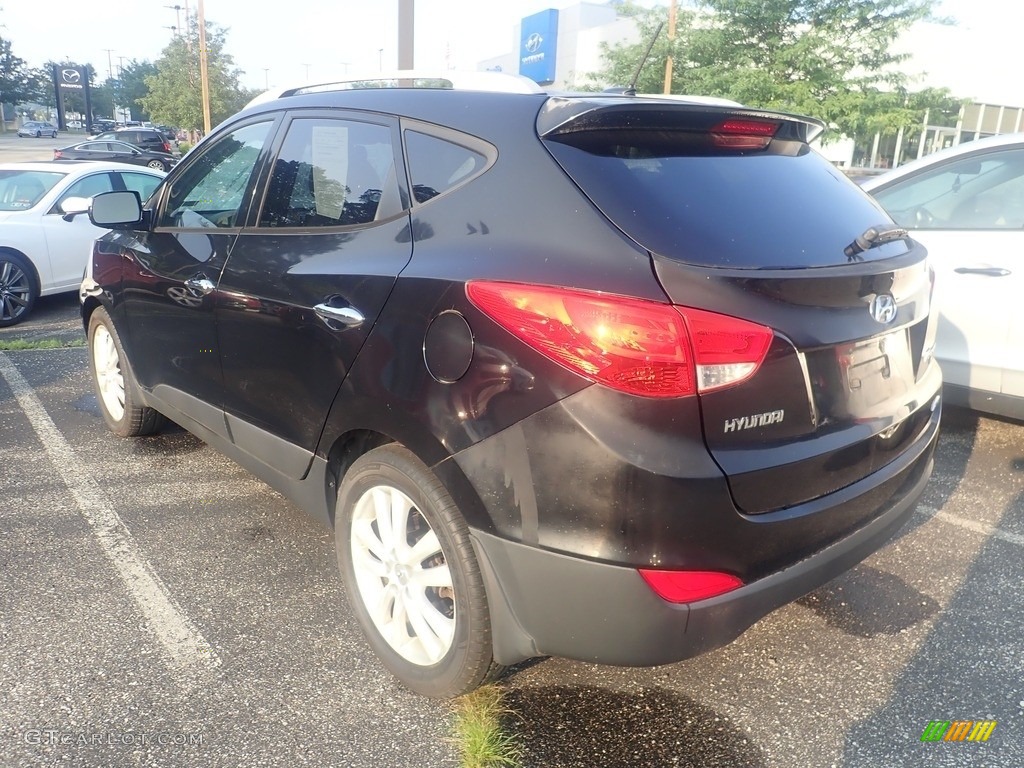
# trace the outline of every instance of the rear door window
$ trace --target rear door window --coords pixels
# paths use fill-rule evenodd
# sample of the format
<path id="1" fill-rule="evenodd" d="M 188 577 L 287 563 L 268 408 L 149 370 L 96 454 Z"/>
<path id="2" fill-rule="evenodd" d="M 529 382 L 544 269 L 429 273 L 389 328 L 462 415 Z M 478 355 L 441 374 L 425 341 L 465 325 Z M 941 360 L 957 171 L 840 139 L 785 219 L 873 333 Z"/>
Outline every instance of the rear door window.
<path id="1" fill-rule="evenodd" d="M 267 193 L 259 221 L 259 226 L 278 228 L 311 228 L 361 225 L 391 217 L 402 210 L 398 188 L 392 129 L 386 125 L 362 121 L 321 117 L 292 119 L 272 170 Z"/>

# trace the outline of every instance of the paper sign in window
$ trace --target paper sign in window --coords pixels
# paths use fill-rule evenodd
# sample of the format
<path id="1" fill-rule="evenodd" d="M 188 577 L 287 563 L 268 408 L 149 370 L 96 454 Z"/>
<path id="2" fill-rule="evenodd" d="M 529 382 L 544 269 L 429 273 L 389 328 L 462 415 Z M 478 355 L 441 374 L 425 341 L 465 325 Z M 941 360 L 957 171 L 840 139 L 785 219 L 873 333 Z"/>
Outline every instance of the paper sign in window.
<path id="1" fill-rule="evenodd" d="M 348 191 L 346 184 L 348 176 L 348 128 L 340 125 L 314 125 L 312 129 L 312 143 L 313 185 L 316 213 L 321 216 L 340 220 Z"/>

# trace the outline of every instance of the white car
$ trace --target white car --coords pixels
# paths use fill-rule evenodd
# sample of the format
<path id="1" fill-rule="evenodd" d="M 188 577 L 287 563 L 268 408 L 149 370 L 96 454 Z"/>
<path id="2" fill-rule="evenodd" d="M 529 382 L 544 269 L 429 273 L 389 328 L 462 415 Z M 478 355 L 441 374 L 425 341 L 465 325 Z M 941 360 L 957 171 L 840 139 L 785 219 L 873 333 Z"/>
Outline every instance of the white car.
<path id="1" fill-rule="evenodd" d="M 862 187 L 876 198 L 897 223 L 911 231 L 911 235 L 926 246 L 936 274 L 934 298 L 939 312 L 936 354 L 942 368 L 947 402 L 1024 420 L 1024 135 L 1018 132 L 969 142 L 927 156 L 862 183 Z"/>
<path id="2" fill-rule="evenodd" d="M 70 198 L 89 198 L 103 191 L 136 191 L 144 203 L 165 175 L 160 171 L 110 162 L 46 162 L 0 163 L 0 327 L 13 325 L 26 319 L 39 296 L 77 290 L 94 240 L 106 231 L 91 224 L 87 215 L 64 216 L 62 204 Z"/>

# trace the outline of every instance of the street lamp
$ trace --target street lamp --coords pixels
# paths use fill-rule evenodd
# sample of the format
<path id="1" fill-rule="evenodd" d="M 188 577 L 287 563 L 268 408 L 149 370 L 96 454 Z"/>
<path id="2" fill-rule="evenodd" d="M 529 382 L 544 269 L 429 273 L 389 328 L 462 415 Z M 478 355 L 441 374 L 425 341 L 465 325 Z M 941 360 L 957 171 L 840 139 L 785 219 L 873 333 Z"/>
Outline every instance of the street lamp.
<path id="1" fill-rule="evenodd" d="M 182 9 L 182 5 L 175 5 L 165 5 L 164 7 L 168 9 L 172 9 L 176 11 L 177 17 L 177 21 L 176 28 L 181 29 L 181 18 L 180 13 Z"/>
<path id="2" fill-rule="evenodd" d="M 383 48 L 379 48 L 379 71 L 383 72 L 382 71 L 383 68 L 382 63 Z"/>
<path id="3" fill-rule="evenodd" d="M 263 68 L 265 73 L 265 90 L 269 90 L 269 68 Z"/>

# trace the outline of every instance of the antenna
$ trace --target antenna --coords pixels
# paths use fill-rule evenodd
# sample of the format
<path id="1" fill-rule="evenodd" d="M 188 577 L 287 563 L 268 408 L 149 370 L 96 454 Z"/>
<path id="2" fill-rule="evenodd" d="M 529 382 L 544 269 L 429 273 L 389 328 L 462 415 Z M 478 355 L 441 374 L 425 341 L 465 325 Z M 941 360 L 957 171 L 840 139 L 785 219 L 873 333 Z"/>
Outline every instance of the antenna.
<path id="1" fill-rule="evenodd" d="M 636 96 L 636 84 L 641 72 L 649 57 L 655 43 L 664 25 L 664 22 L 659 22 L 658 26 L 653 35 L 644 54 L 641 59 L 636 71 L 629 85 L 623 92 L 624 95 L 632 96 Z"/>

